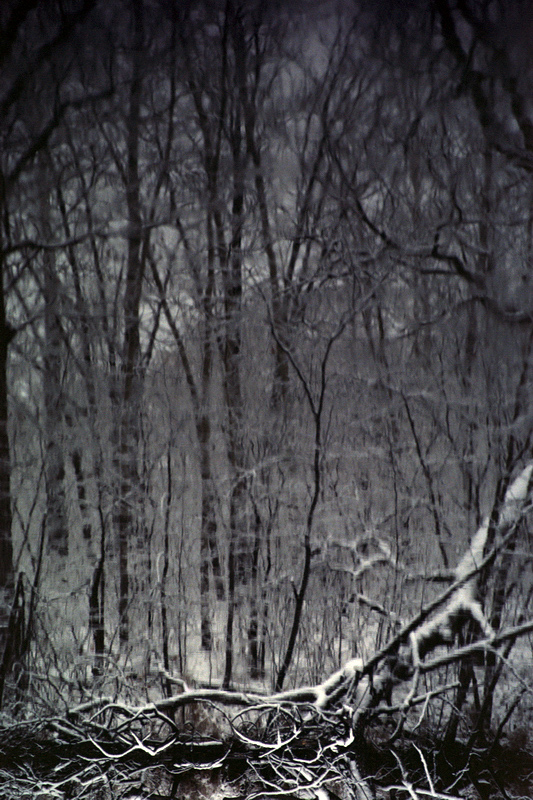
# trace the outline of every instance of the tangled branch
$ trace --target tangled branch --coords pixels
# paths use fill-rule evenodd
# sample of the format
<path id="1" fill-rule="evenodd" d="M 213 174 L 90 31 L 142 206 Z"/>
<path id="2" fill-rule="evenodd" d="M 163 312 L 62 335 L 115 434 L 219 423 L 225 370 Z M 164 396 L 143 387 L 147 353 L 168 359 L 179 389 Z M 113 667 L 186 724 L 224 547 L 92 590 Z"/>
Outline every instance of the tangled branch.
<path id="1" fill-rule="evenodd" d="M 225 781 L 238 781 L 246 798 L 275 797 L 322 798 L 326 787 L 343 786 L 343 795 L 359 800 L 375 797 L 376 787 L 412 797 L 449 798 L 453 796 L 436 785 L 426 752 L 406 735 L 400 743 L 399 734 L 411 710 L 417 714 L 410 733 L 419 728 L 429 705 L 436 697 L 449 704 L 457 682 L 445 682 L 417 694 L 419 679 L 476 653 L 491 652 L 504 659 L 501 646 L 533 631 L 532 619 L 496 634 L 485 619 L 477 594 L 477 578 L 515 534 L 519 522 L 529 507 L 533 469 L 533 462 L 526 466 L 507 491 L 488 553 L 488 520 L 478 530 L 455 571 L 455 582 L 366 663 L 354 658 L 320 684 L 265 695 L 211 688 L 190 690 L 181 681 L 179 693 L 152 703 L 134 706 L 106 695 L 75 706 L 62 715 L 0 724 L 0 771 L 6 797 L 20 797 L 37 785 L 51 797 L 90 798 L 101 783 L 120 785 L 119 797 L 159 770 L 158 785 L 166 785 L 168 798 L 175 797 L 181 782 L 197 774 L 223 775 Z M 483 635 L 476 642 L 453 648 L 453 642 L 468 622 L 475 622 Z M 392 704 L 392 691 L 404 687 L 399 701 Z M 444 644 L 447 648 L 429 660 L 425 657 Z"/>

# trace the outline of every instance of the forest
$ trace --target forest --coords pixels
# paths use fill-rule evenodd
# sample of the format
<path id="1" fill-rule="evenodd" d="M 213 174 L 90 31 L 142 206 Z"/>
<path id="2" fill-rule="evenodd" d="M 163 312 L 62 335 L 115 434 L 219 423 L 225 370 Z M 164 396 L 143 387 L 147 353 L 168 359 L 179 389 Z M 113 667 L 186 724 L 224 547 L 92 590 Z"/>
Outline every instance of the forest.
<path id="1" fill-rule="evenodd" d="M 289 799 L 300 800 L 525 800 L 533 797 L 533 399 L 533 5 L 526 0 L 3 0 L 0 13 L 0 792 L 7 800 Z"/>

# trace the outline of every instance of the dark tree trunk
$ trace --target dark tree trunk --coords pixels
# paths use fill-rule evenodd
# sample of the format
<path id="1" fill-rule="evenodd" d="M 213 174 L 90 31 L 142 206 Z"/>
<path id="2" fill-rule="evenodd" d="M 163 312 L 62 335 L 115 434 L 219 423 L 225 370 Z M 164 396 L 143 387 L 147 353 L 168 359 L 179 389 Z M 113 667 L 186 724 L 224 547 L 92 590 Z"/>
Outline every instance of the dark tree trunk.
<path id="1" fill-rule="evenodd" d="M 250 614 L 250 620 L 248 628 L 249 661 L 250 677 L 253 679 L 264 677 L 264 658 L 262 655 L 259 638 L 259 607 L 257 594 L 258 590 L 259 560 L 262 538 L 263 528 L 261 518 L 257 507 L 254 507 L 254 540 L 252 552 L 251 581 Z"/>
<path id="2" fill-rule="evenodd" d="M 7 590 L 7 603 L 14 587 L 13 556 L 13 551 L 11 530 L 12 522 L 10 480 L 11 476 L 11 465 L 8 429 L 8 383 L 7 379 L 8 349 L 15 332 L 6 320 L 3 288 L 0 284 L 0 590 Z"/>
<path id="3" fill-rule="evenodd" d="M 104 603 L 105 591 L 104 576 L 105 554 L 104 537 L 102 531 L 102 546 L 99 560 L 93 574 L 89 599 L 89 626 L 93 636 L 94 654 L 93 675 L 97 677 L 103 674 L 105 650 L 105 612 Z"/>
<path id="4" fill-rule="evenodd" d="M 0 426 L 0 658 L 6 647 L 6 630 L 14 592 L 14 577 L 12 531 L 11 484 L 11 462 L 8 423 L 8 368 L 9 346 L 16 332 L 7 320 L 5 298 L 3 236 L 0 231 Z M 3 176 L 0 174 L 0 218 L 3 219 L 4 211 Z"/>
<path id="5" fill-rule="evenodd" d="M 235 191 L 233 203 L 233 231 L 231 253 L 225 273 L 225 302 L 226 326 L 223 353 L 224 383 L 228 425 L 228 460 L 231 467 L 233 484 L 230 496 L 228 558 L 228 612 L 226 630 L 226 659 L 223 686 L 230 687 L 233 661 L 233 628 L 235 608 L 235 592 L 236 582 L 245 583 L 248 577 L 249 545 L 246 535 L 246 500 L 245 455 L 243 441 L 243 402 L 240 371 L 241 345 L 242 257 L 241 249 L 243 198 L 242 175 L 242 164 L 238 163 L 240 150 L 234 154 L 235 166 Z"/>
<path id="6" fill-rule="evenodd" d="M 122 359 L 122 382 L 119 460 L 118 538 L 119 560 L 119 639 L 122 647 L 128 644 L 129 636 L 129 624 L 128 615 L 130 600 L 129 554 L 130 540 L 135 539 L 139 524 L 134 501 L 138 489 L 139 479 L 137 459 L 140 434 L 140 396 L 142 389 L 140 332 L 140 304 L 144 270 L 144 262 L 140 192 L 139 153 L 141 89 L 141 65 L 143 42 L 143 18 L 142 3 L 138 1 L 133 4 L 133 72 L 131 80 L 127 129 L 126 199 L 129 228 L 126 277 L 124 299 L 124 339 Z"/>
<path id="7" fill-rule="evenodd" d="M 201 632 L 201 647 L 206 651 L 210 651 L 212 647 L 211 619 L 209 594 L 210 584 L 210 563 L 213 547 L 216 553 L 214 564 L 214 576 L 217 587 L 217 597 L 224 597 L 224 587 L 222 581 L 220 567 L 216 545 L 216 527 L 215 506 L 211 470 L 210 447 L 210 423 L 207 413 L 203 413 L 197 427 L 200 451 L 201 491 L 201 529 L 200 540 L 201 550 L 200 573 Z"/>
<path id="8" fill-rule="evenodd" d="M 82 460 L 82 453 L 79 447 L 75 447 L 71 453 L 71 458 L 76 480 L 76 485 L 79 507 L 82 520 L 82 531 L 83 539 L 90 544 L 92 537 L 92 527 L 89 508 L 87 501 L 85 479 L 85 477 Z"/>
<path id="9" fill-rule="evenodd" d="M 47 500 L 46 515 L 47 542 L 49 551 L 63 557 L 68 556 L 68 528 L 66 507 L 64 454 L 62 449 L 61 432 L 64 419 L 64 399 L 62 385 L 62 372 L 60 314 L 60 286 L 51 254 L 43 253 L 44 274 L 43 291 L 45 305 L 44 312 L 44 327 L 43 390 L 46 419 L 45 418 L 45 467 Z"/>
<path id="10" fill-rule="evenodd" d="M 23 578 L 22 573 L 19 575 L 12 605 L 8 620 L 6 640 L 0 664 L 0 708 L 2 707 L 4 694 L 5 682 L 7 676 L 10 672 L 15 662 L 22 658 L 25 641 L 25 598 L 24 591 Z"/>
<path id="11" fill-rule="evenodd" d="M 161 629 L 163 665 L 167 673 L 170 671 L 169 636 L 169 632 L 167 598 L 167 582 L 170 560 L 170 544 L 169 540 L 170 518 L 170 514 L 172 495 L 172 467 L 170 449 L 167 453 L 167 485 L 165 515 L 164 526 L 164 535 L 163 568 L 161 577 L 160 590 Z M 172 688 L 170 680 L 166 679 L 163 683 L 164 689 L 166 696 L 170 697 L 172 693 Z"/>

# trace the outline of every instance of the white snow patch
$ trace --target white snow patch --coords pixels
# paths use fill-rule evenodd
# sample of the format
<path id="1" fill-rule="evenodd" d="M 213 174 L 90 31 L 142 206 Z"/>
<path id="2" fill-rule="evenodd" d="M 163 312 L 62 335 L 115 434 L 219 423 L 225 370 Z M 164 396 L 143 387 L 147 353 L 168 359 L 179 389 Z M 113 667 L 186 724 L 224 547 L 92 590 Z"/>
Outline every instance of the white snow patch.
<path id="1" fill-rule="evenodd" d="M 533 462 L 530 462 L 522 471 L 508 488 L 505 497 L 500 521 L 504 524 L 508 524 L 516 521 L 530 490 L 530 486 L 533 469 Z"/>

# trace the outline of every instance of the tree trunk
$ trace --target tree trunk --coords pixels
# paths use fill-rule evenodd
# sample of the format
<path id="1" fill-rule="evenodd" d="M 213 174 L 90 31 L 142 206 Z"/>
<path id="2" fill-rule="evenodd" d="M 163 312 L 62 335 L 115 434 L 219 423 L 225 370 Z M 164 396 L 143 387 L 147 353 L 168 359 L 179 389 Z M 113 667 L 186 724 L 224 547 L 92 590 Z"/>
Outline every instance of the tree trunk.
<path id="1" fill-rule="evenodd" d="M 223 600 L 225 596 L 224 584 L 218 552 L 217 537 L 217 526 L 210 451 L 211 428 L 208 413 L 204 409 L 197 424 L 197 430 L 200 452 L 201 496 L 201 531 L 200 535 L 201 545 L 200 578 L 201 628 L 201 647 L 206 651 L 210 651 L 212 647 L 211 615 L 210 606 L 210 566 L 213 573 L 217 599 Z"/>
<path id="2" fill-rule="evenodd" d="M 90 510 L 87 502 L 86 487 L 86 480 L 82 460 L 82 453 L 79 447 L 75 446 L 70 454 L 75 475 L 79 508 L 82 519 L 82 535 L 85 542 L 90 545 L 92 537 L 92 528 Z"/>
<path id="3" fill-rule="evenodd" d="M 119 639 L 122 648 L 127 645 L 129 638 L 129 627 L 128 612 L 130 600 L 129 556 L 130 538 L 138 538 L 138 522 L 135 499 L 139 483 L 139 476 L 137 460 L 140 435 L 140 397 L 142 389 L 140 331 L 140 304 L 145 262 L 143 243 L 140 195 L 139 150 L 141 90 L 141 64 L 143 41 L 143 18 L 142 3 L 138 0 L 133 7 L 134 24 L 133 59 L 133 71 L 130 88 L 127 128 L 126 200 L 128 216 L 128 230 L 127 265 L 124 298 L 124 336 L 122 360 L 122 380 L 119 458 L 118 538 L 119 560 Z"/>
<path id="4" fill-rule="evenodd" d="M 44 329 L 43 390 L 45 410 L 45 466 L 47 502 L 46 515 L 47 542 L 49 551 L 63 557 L 68 556 L 68 530 L 65 488 L 65 466 L 61 438 L 61 432 L 64 419 L 64 399 L 62 385 L 61 335 L 60 322 L 60 285 L 51 254 L 47 251 L 43 255 L 44 279 L 43 283 L 44 309 Z"/>
<path id="5" fill-rule="evenodd" d="M 42 292 L 44 303 L 43 369 L 42 374 L 45 421 L 44 430 L 45 450 L 46 516 L 47 547 L 50 553 L 63 557 L 68 556 L 68 529 L 65 487 L 65 464 L 61 433 L 65 416 L 65 405 L 62 384 L 62 371 L 61 286 L 53 251 L 46 249 L 42 253 Z M 51 192 L 52 173 L 45 155 L 39 157 L 37 172 L 41 188 L 39 198 L 40 224 L 44 241 L 52 241 Z"/>
<path id="6" fill-rule="evenodd" d="M 264 677 L 264 654 L 262 650 L 259 638 L 259 610 L 258 595 L 259 559 L 261 546 L 263 529 L 261 518 L 257 508 L 254 504 L 254 539 L 252 552 L 250 610 L 250 620 L 248 628 L 249 663 L 250 677 L 253 679 Z"/>
<path id="7" fill-rule="evenodd" d="M 233 173 L 231 217 L 231 240 L 228 249 L 224 248 L 219 226 L 219 250 L 222 260 L 225 324 L 222 352 L 224 391 L 227 415 L 227 444 L 228 460 L 231 470 L 232 487 L 230 495 L 228 556 L 228 612 L 226 628 L 226 657 L 223 686 L 230 687 L 233 662 L 233 630 L 235 607 L 235 589 L 237 580 L 244 584 L 249 573 L 249 543 L 247 539 L 246 512 L 246 458 L 243 437 L 243 414 L 244 408 L 241 378 L 243 263 L 244 182 L 246 162 L 241 127 L 241 108 L 237 106 L 231 134 L 232 164 Z M 236 52 L 237 61 L 243 53 Z"/>
<path id="8" fill-rule="evenodd" d="M 15 330 L 8 322 L 6 312 L 4 278 L 4 245 L 2 232 L 0 228 L 0 657 L 6 648 L 6 630 L 11 606 L 13 601 L 14 585 L 11 492 L 11 462 L 8 423 L 8 368 L 9 346 L 15 334 Z M 4 197 L 4 176 L 0 174 L 0 218 L 3 218 L 5 202 Z"/>
<path id="9" fill-rule="evenodd" d="M 102 530 L 102 543 L 100 557 L 93 574 L 89 599 L 89 625 L 93 638 L 94 653 L 93 674 L 95 677 L 102 676 L 104 669 L 105 643 L 105 608 L 104 604 L 105 596 L 104 570 L 105 560 L 105 538 Z"/>
<path id="10" fill-rule="evenodd" d="M 233 643 L 233 634 L 236 604 L 236 597 L 235 592 L 237 581 L 237 561 L 238 555 L 237 550 L 239 533 L 242 529 L 243 519 L 243 510 L 245 502 L 245 479 L 241 476 L 236 482 L 231 492 L 230 502 L 228 556 L 228 590 L 227 594 L 228 604 L 225 644 L 225 664 L 223 681 L 222 686 L 227 689 L 231 686 L 234 656 Z"/>
<path id="11" fill-rule="evenodd" d="M 11 468 L 10 449 L 8 431 L 8 388 L 7 381 L 8 347 L 14 336 L 15 332 L 6 320 L 3 289 L 0 285 L 0 589 L 7 591 L 6 600 L 9 604 L 9 598 L 14 587 L 13 550 L 11 531 L 12 519 L 10 486 Z"/>

